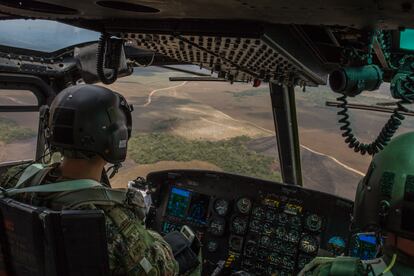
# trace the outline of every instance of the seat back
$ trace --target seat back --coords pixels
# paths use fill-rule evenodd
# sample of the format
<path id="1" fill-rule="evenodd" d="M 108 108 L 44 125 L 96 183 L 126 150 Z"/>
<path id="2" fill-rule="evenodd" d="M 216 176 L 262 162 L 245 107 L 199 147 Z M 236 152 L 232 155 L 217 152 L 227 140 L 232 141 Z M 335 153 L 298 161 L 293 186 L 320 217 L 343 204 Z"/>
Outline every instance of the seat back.
<path id="1" fill-rule="evenodd" d="M 100 210 L 84 210 L 52 211 L 42 207 L 35 207 L 10 199 L 0 199 L 0 275 L 31 275 L 35 276 L 45 275 L 50 276 L 59 275 L 109 275 L 109 267 L 104 213 Z"/>

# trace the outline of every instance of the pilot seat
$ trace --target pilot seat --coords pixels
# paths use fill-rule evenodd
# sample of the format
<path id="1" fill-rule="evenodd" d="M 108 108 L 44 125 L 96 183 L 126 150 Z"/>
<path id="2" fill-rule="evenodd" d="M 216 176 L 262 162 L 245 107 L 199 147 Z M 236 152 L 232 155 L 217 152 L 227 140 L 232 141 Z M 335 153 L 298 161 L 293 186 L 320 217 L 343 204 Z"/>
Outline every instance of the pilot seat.
<path id="1" fill-rule="evenodd" d="M 0 276 L 7 275 L 20 275 L 31 276 L 44 275 L 48 276 L 57 275 L 61 276 L 78 275 L 109 275 L 109 266 L 104 213 L 100 210 L 73 210 L 53 211 L 43 207 L 37 207 L 22 203 L 9 198 L 2 198 L 0 202 Z"/>

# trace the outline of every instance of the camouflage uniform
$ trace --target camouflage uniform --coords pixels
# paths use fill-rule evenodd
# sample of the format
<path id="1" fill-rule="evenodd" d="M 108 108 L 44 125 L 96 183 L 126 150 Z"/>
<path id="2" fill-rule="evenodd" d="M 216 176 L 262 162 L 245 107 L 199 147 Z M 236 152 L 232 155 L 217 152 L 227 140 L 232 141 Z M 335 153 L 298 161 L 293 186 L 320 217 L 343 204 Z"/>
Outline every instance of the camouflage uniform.
<path id="1" fill-rule="evenodd" d="M 109 260 L 110 269 L 113 275 L 178 275 L 178 264 L 175 260 L 170 247 L 158 233 L 145 229 L 142 215 L 143 199 L 141 194 L 136 193 L 133 200 L 126 200 L 124 205 L 109 205 L 89 204 L 80 206 L 74 209 L 99 209 L 103 210 L 106 216 L 106 231 L 108 244 Z M 0 186 L 7 189 L 15 186 L 22 172 L 27 165 L 20 165 L 9 168 L 5 173 L 0 176 Z M 24 194 L 17 199 L 33 205 L 50 207 L 49 204 L 56 194 L 47 194 L 42 196 L 35 194 Z"/>
<path id="2" fill-rule="evenodd" d="M 343 256 L 334 258 L 324 257 L 318 257 L 304 267 L 299 276 L 373 276 L 377 275 L 388 276 L 399 276 L 414 275 L 414 257 L 408 255 L 391 246 L 386 246 L 384 249 L 384 255 L 380 258 L 367 261 L 362 261 L 357 258 Z M 395 264 L 391 266 L 389 271 L 384 273 L 384 271 L 389 264 L 392 263 L 392 257 L 395 253 L 397 256 Z"/>

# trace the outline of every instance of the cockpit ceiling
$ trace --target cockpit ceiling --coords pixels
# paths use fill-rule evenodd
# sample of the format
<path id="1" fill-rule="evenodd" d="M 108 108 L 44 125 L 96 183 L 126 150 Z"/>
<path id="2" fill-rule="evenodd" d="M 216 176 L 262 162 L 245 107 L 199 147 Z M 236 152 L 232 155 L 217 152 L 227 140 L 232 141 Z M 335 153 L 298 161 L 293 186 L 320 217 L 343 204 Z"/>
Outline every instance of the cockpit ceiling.
<path id="1" fill-rule="evenodd" d="M 83 19 L 88 20 L 129 19 L 204 19 L 257 21 L 276 24 L 338 25 L 356 27 L 365 27 L 375 25 L 385 28 L 408 27 L 414 27 L 413 0 L 369 0 L 365 1 L 357 0 L 296 0 L 291 1 L 281 0 L 159 0 L 137 0 L 109 1 L 85 0 L 73 0 L 69 1 L 63 0 L 0 0 L 0 13 L 7 15 L 17 15 L 26 17 L 52 19 L 71 20 Z M 110 25 L 110 21 L 105 24 Z"/>

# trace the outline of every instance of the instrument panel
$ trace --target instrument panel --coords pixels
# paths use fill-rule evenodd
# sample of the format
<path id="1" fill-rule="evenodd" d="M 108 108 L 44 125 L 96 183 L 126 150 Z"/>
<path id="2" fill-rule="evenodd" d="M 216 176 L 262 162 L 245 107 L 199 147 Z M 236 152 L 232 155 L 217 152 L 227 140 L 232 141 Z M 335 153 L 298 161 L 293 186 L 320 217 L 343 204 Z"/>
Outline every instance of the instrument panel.
<path id="1" fill-rule="evenodd" d="M 156 188 L 152 195 L 153 205 L 152 214 L 147 221 L 147 226 L 163 234 L 179 229 L 184 225 L 191 226 L 202 243 L 203 275 L 210 275 L 220 271 L 222 275 L 228 275 L 235 271 L 244 270 L 253 275 L 295 275 L 323 249 L 334 255 L 341 255 L 348 251 L 350 215 L 352 211 L 353 202 L 335 196 L 299 187 L 225 173 L 193 170 L 176 170 L 151 173 L 146 179 Z"/>

